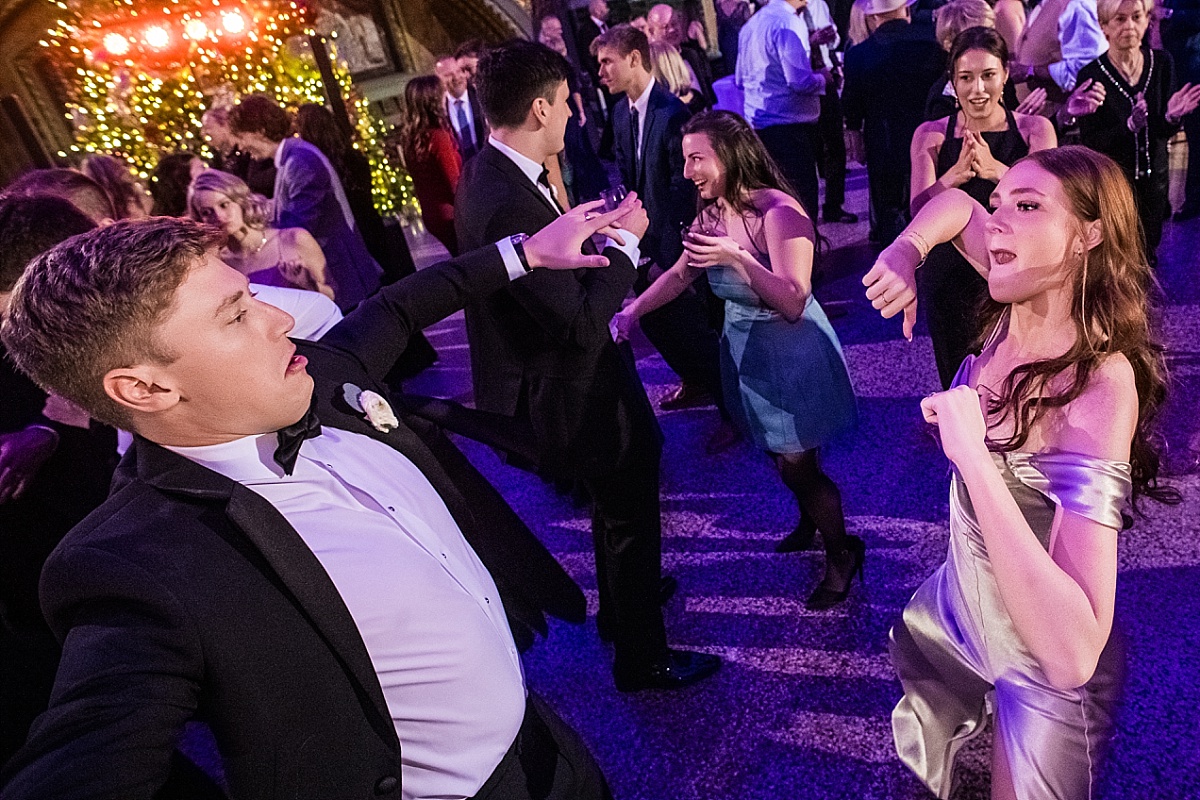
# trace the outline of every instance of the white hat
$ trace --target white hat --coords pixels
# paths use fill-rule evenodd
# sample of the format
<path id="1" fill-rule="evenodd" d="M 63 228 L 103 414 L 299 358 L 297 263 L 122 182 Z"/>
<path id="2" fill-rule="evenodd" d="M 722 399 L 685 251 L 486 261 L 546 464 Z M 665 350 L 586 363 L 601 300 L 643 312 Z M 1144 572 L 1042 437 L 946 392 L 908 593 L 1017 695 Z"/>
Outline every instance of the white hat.
<path id="1" fill-rule="evenodd" d="M 917 0 L 855 0 L 854 5 L 858 6 L 866 16 L 888 13 L 904 7 L 913 5 Z"/>

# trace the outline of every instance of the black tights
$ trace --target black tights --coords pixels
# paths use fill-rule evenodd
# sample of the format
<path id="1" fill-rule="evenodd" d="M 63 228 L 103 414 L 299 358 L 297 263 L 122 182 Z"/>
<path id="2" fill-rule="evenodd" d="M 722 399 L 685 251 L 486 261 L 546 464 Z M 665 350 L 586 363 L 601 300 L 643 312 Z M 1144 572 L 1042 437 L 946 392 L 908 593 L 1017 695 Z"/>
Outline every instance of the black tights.
<path id="1" fill-rule="evenodd" d="M 771 454 L 785 485 L 796 497 L 800 510 L 799 529 L 814 526 L 821 533 L 827 558 L 831 560 L 842 560 L 849 546 L 846 531 L 840 491 L 834 482 L 819 467 L 816 448 L 797 454 Z"/>

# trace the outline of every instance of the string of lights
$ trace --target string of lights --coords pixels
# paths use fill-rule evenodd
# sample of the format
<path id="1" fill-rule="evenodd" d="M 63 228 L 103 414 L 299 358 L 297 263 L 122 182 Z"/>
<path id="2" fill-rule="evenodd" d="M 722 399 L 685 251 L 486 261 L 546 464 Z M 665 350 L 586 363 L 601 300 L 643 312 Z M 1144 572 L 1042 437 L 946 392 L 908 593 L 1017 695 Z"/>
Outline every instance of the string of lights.
<path id="1" fill-rule="evenodd" d="M 246 93 L 267 92 L 289 109 L 308 102 L 324 103 L 324 89 L 306 37 L 312 34 L 303 6 L 295 2 L 260 0 L 244 3 L 215 0 L 101 0 L 81 6 L 57 0 L 54 4 L 63 14 L 40 44 L 47 48 L 69 84 L 66 115 L 75 130 L 75 142 L 58 156 L 69 159 L 94 152 L 124 156 L 139 176 L 146 179 L 161 156 L 180 149 L 211 157 L 210 150 L 201 133 L 201 117 L 207 109 Z M 367 102 L 354 88 L 348 70 L 337 60 L 335 40 L 331 42 L 335 76 L 347 104 L 357 137 L 355 146 L 367 155 L 372 165 L 373 196 L 379 211 L 387 216 L 417 207 L 409 177 L 387 158 L 380 122 L 373 117 Z"/>

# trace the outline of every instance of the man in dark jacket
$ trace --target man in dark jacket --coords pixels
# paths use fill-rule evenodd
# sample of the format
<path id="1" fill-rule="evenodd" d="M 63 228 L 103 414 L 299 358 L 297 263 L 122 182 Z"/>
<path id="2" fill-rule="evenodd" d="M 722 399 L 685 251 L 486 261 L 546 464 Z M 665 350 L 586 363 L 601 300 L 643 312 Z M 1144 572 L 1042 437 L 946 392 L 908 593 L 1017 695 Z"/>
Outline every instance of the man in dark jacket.
<path id="1" fill-rule="evenodd" d="M 668 649 L 661 608 L 661 524 L 659 502 L 660 430 L 632 361 L 615 346 L 608 325 L 634 283 L 639 241 L 648 225 L 644 214 L 627 226 L 628 241 L 609 243 L 604 252 L 612 264 L 603 270 L 543 273 L 505 287 L 466 307 L 466 320 L 476 406 L 531 428 L 537 445 L 537 469 L 548 477 L 581 480 L 594 503 L 593 534 L 599 590 L 599 626 L 615 643 L 614 677 L 618 689 L 679 688 L 711 675 L 721 662 L 715 656 Z M 567 103 L 569 64 L 559 54 L 539 44 L 516 41 L 487 52 L 479 62 L 476 85 L 493 134 L 487 146 L 464 170 L 457 192 L 455 220 L 459 243 L 465 247 L 553 224 L 562 212 L 547 179 L 545 160 L 562 150 L 571 110 Z"/>
<path id="2" fill-rule="evenodd" d="M 860 153 L 865 148 L 870 204 L 871 242 L 888 245 L 903 228 L 907 220 L 911 141 L 924 117 L 925 100 L 933 84 L 941 78 L 945 70 L 945 54 L 925 29 L 910 25 L 909 8 L 912 0 L 856 0 L 865 13 L 870 37 L 847 51 L 844 63 L 844 88 L 842 98 L 848 132 L 861 138 Z"/>
<path id="3" fill-rule="evenodd" d="M 393 413 L 383 396 L 382 378 L 414 332 L 542 266 L 600 266 L 605 259 L 578 255 L 581 242 L 625 211 L 586 221 L 581 210 L 520 245 L 505 241 L 422 271 L 366 301 L 318 343 L 289 341 L 290 316 L 253 298 L 244 277 L 216 258 L 216 235 L 184 219 L 124 222 L 72 239 L 34 261 L 14 295 L 2 337 L 18 366 L 95 416 L 138 434 L 108 501 L 69 534 L 47 562 L 42 581 L 43 610 L 64 647 L 52 703 L 0 780 L 4 798 L 154 797 L 168 777 L 172 752 L 190 718 L 211 726 L 232 797 L 351 799 L 390 794 L 527 798 L 527 785 L 551 785 L 561 798 L 607 798 L 603 777 L 577 737 L 525 688 L 513 630 L 545 627 L 543 611 L 582 620 L 583 595 L 466 458 L 433 425 Z"/>

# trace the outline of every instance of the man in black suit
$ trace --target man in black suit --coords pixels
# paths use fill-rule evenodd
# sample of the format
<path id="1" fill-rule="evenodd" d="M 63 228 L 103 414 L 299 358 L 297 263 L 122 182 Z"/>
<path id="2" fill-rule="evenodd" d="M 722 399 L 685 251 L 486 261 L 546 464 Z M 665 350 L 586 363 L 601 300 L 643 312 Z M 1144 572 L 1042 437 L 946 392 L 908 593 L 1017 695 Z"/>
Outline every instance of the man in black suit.
<path id="1" fill-rule="evenodd" d="M 597 60 L 591 52 L 591 43 L 600 35 L 608 30 L 609 10 L 607 0 L 591 0 L 587 5 L 587 15 L 577 23 L 576 50 L 580 62 L 590 81 L 590 86 L 587 95 L 587 105 L 600 113 L 594 119 L 600 119 L 603 123 L 599 149 L 601 157 L 607 159 L 612 158 L 613 132 L 611 112 L 615 100 L 599 80 Z"/>
<path id="2" fill-rule="evenodd" d="M 435 63 L 435 73 L 441 81 L 444 89 L 443 104 L 464 163 L 480 151 L 487 140 L 488 130 L 475 88 L 470 84 L 470 77 L 463 65 L 463 60 L 450 56 L 444 56 Z"/>
<path id="3" fill-rule="evenodd" d="M 540 274 L 498 291 L 465 309 L 476 403 L 479 409 L 511 416 L 532 427 L 538 450 L 538 469 L 550 477 L 582 480 L 594 503 L 593 523 L 602 634 L 612 635 L 616 652 L 614 675 L 619 690 L 680 687 L 710 675 L 721 663 L 715 657 L 668 649 L 659 600 L 661 576 L 661 528 L 658 487 L 662 436 L 630 357 L 625 359 L 609 335 L 609 323 L 636 279 L 637 241 L 606 247 L 608 269 Z M 515 41 L 487 52 L 481 59 L 475 81 L 493 134 L 484 150 L 465 168 L 457 191 L 455 221 L 460 244 L 465 247 L 551 224 L 562 212 L 549 186 L 544 161 L 562 150 L 571 110 L 567 102 L 569 65 L 560 55 L 539 44 Z M 626 232 L 640 238 L 646 233 L 646 217 L 626 222 Z"/>
<path id="4" fill-rule="evenodd" d="M 74 238 L 33 261 L 14 294 L 2 338 L 20 368 L 97 417 L 137 433 L 108 500 L 65 538 L 46 563 L 41 586 L 43 610 L 64 647 L 51 705 L 0 779 L 4 798 L 157 797 L 185 723 L 198 718 L 211 726 L 232 797 L 350 799 L 393 795 L 530 799 L 530 785 L 550 787 L 550 798 L 608 798 L 604 780 L 581 740 L 525 689 L 513 632 L 545 626 L 543 611 L 582 621 L 583 595 L 489 484 L 435 426 L 394 414 L 380 382 L 414 332 L 543 266 L 599 266 L 605 259 L 578 254 L 584 239 L 628 212 L 628 208 L 586 222 L 580 210 L 522 243 L 506 240 L 403 279 L 365 302 L 318 343 L 288 340 L 291 317 L 251 296 L 245 278 L 218 260 L 216 234 L 184 219 L 123 222 Z"/>
<path id="5" fill-rule="evenodd" d="M 22 745 L 34 718 L 46 708 L 58 660 L 58 646 L 41 613 L 38 601 L 38 580 L 46 557 L 68 531 L 106 498 L 116 458 L 116 434 L 110 427 L 96 423 L 60 401 L 49 401 L 47 393 L 14 368 L 0 344 L 0 554 L 0 766 Z M 95 223 L 65 199 L 48 195 L 0 199 L 0 318 L 5 314 L 14 286 L 29 261 L 62 240 L 95 228 Z"/>
<path id="6" fill-rule="evenodd" d="M 683 177 L 682 128 L 690 115 L 685 105 L 651 76 L 648 36 L 629 25 L 614 26 L 592 43 L 603 83 L 618 99 L 613 110 L 616 161 L 625 186 L 639 194 L 651 222 L 640 248 L 660 272 L 671 268 L 683 252 L 681 227 L 696 215 L 695 192 L 692 183 Z M 680 408 L 706 401 L 722 404 L 718 336 L 709 324 L 705 293 L 711 293 L 703 276 L 695 289 L 690 288 L 679 298 L 642 318 L 643 330 L 683 383 L 661 403 L 664 409 Z M 709 446 L 732 441 L 732 427 L 725 425 Z M 640 291 L 649 285 L 649 264 L 635 287 Z"/>

